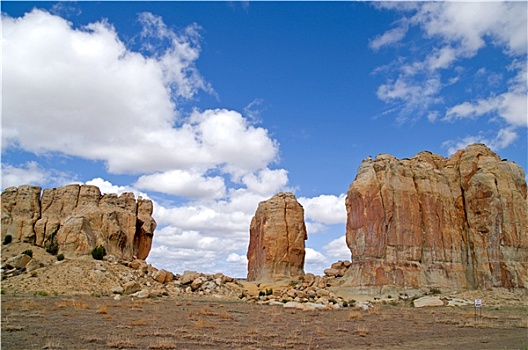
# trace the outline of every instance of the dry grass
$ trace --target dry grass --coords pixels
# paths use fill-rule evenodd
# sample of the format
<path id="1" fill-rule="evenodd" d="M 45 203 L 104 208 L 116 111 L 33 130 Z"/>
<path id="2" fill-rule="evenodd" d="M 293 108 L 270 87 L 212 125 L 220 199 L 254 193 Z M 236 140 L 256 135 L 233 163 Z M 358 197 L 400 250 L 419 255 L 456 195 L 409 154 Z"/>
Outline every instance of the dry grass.
<path id="1" fill-rule="evenodd" d="M 74 299 L 73 304 L 74 308 L 77 310 L 85 310 L 90 308 L 90 306 L 86 303 L 80 300 L 78 301 L 76 301 Z"/>
<path id="2" fill-rule="evenodd" d="M 24 326 L 6 325 L 7 326 L 2 326 L 2 331 L 12 332 L 15 331 L 20 331 L 25 329 L 25 327 Z"/>
<path id="3" fill-rule="evenodd" d="M 231 314 L 225 310 L 222 310 L 222 311 L 218 313 L 218 317 L 222 319 L 230 320 L 234 318 L 232 314 Z"/>
<path id="4" fill-rule="evenodd" d="M 250 335 L 255 335 L 259 333 L 257 328 L 251 328 L 247 330 L 247 334 Z"/>
<path id="5" fill-rule="evenodd" d="M 324 328 L 317 326 L 315 329 L 315 334 L 316 332 L 317 336 L 322 337 L 326 336 L 326 332 Z"/>
<path id="6" fill-rule="evenodd" d="M 357 311 L 350 311 L 348 315 L 348 319 L 351 320 L 358 320 L 362 318 L 362 316 L 361 312 Z"/>
<path id="7" fill-rule="evenodd" d="M 207 307 L 205 307 L 203 308 L 198 310 L 197 313 L 198 315 L 213 316 L 217 316 L 218 314 L 218 313 L 211 309 Z"/>
<path id="8" fill-rule="evenodd" d="M 33 300 L 20 300 L 19 302 L 20 304 L 18 309 L 21 311 L 27 311 L 34 310 L 41 307 L 41 305 L 35 301 Z"/>
<path id="9" fill-rule="evenodd" d="M 160 339 L 162 340 L 158 340 L 154 343 L 149 345 L 148 348 L 151 349 L 158 349 L 162 350 L 167 349 L 177 349 L 177 346 L 171 340 L 167 339 Z"/>
<path id="10" fill-rule="evenodd" d="M 206 328 L 210 328 L 212 329 L 217 328 L 217 325 L 213 323 L 208 321 L 205 319 L 201 317 L 199 317 L 193 324 L 194 327 L 197 328 L 201 329 Z"/>
<path id="11" fill-rule="evenodd" d="M 111 338 L 106 342 L 106 346 L 110 348 L 115 348 L 119 349 L 128 348 L 137 348 L 137 346 L 129 339 L 125 337 L 121 336 L 116 336 Z"/>
<path id="12" fill-rule="evenodd" d="M 106 305 L 104 305 L 100 307 L 96 312 L 98 314 L 108 314 L 108 306 Z"/>
<path id="13" fill-rule="evenodd" d="M 147 325 L 147 321 L 142 319 L 138 320 L 135 320 L 130 323 L 132 327 L 133 326 L 145 326 Z"/>
<path id="14" fill-rule="evenodd" d="M 363 326 L 358 326 L 354 332 L 356 334 L 363 337 L 367 336 L 369 334 L 369 330 L 368 328 Z"/>
<path id="15" fill-rule="evenodd" d="M 57 301 L 52 307 L 52 310 L 60 309 L 64 308 L 68 308 L 73 306 L 73 304 L 71 301 L 67 300 L 59 300 L 61 301 Z"/>
<path id="16" fill-rule="evenodd" d="M 373 307 L 368 309 L 367 313 L 370 315 L 379 315 L 381 312 L 381 307 L 378 305 L 377 305 Z"/>
<path id="17" fill-rule="evenodd" d="M 58 341 L 48 341 L 43 347 L 42 349 L 46 349 L 55 350 L 64 349 L 63 345 Z"/>

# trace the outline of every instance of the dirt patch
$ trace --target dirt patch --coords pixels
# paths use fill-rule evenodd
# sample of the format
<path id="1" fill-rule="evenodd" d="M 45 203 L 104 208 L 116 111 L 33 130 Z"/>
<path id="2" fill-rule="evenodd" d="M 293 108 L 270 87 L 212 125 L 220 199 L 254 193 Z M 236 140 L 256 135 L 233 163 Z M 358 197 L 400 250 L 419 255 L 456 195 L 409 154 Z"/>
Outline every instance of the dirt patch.
<path id="1" fill-rule="evenodd" d="M 79 296 L 71 297 L 46 295 L 26 296 L 16 296 L 4 294 L 2 298 L 2 349 L 231 349 L 422 349 L 426 348 L 445 349 L 526 349 L 528 345 L 527 306 L 508 306 L 483 308 L 482 317 L 475 321 L 472 307 L 448 307 L 416 309 L 406 305 L 378 305 L 367 311 L 349 308 L 331 311 L 304 311 L 284 309 L 280 306 L 257 305 L 236 301 L 220 301 L 201 298 L 161 298 L 134 300 L 126 298 L 119 301 L 104 297 Z"/>

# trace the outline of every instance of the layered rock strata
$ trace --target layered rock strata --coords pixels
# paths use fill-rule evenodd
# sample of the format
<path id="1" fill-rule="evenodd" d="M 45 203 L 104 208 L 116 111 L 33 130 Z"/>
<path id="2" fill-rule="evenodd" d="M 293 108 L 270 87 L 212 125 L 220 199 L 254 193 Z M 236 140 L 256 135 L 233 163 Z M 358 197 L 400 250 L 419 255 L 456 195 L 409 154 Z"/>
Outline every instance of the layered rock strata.
<path id="1" fill-rule="evenodd" d="M 260 202 L 257 210 L 251 222 L 250 231 L 250 241 L 247 254 L 248 262 L 247 281 L 264 280 L 274 280 L 288 278 L 297 278 L 304 275 L 305 243 L 307 235 L 304 219 L 304 210 L 292 193 L 279 193 L 268 200 Z"/>
<path id="2" fill-rule="evenodd" d="M 76 256 L 90 253 L 94 246 L 103 245 L 108 253 L 127 261 L 133 258 L 144 259 L 149 255 L 156 223 L 152 216 L 153 206 L 151 201 L 139 198 L 137 202 L 132 193 L 124 193 L 119 196 L 112 194 L 101 195 L 100 189 L 95 186 L 74 184 L 58 188 L 45 189 L 40 197 L 41 188 L 32 186 L 9 187 L 1 195 L 2 224 L 1 233 L 3 238 L 9 234 L 16 240 L 30 243 L 46 248 L 56 246 L 59 252 L 69 256 Z"/>
<path id="3" fill-rule="evenodd" d="M 523 169 L 515 163 L 503 160 L 483 144 L 475 144 L 457 152 L 447 159 L 429 152 L 422 152 L 410 159 L 399 159 L 386 154 L 378 155 L 374 160 L 366 159 L 359 167 L 357 177 L 351 185 L 346 198 L 347 220 L 346 240 L 352 254 L 352 263 L 345 275 L 348 285 L 367 288 L 388 286 L 407 287 L 433 286 L 454 289 L 485 289 L 494 287 L 517 288 L 528 288 L 527 188 Z"/>

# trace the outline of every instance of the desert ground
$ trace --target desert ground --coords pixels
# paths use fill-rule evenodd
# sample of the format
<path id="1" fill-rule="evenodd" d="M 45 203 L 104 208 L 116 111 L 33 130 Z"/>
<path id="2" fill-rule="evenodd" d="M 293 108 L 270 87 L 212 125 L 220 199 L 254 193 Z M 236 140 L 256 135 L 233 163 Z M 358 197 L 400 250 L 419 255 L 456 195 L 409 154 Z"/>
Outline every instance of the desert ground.
<path id="1" fill-rule="evenodd" d="M 466 350 L 499 349 L 528 349 L 528 305 L 510 303 L 503 306 L 482 307 L 482 316 L 475 320 L 473 306 L 414 308 L 407 302 L 379 303 L 368 310 L 349 307 L 336 310 L 305 311 L 286 309 L 281 306 L 260 305 L 234 300 L 216 300 L 210 297 L 165 297 L 142 299 L 124 298 L 118 301 L 110 297 L 50 295 L 44 292 L 25 295 L 3 292 L 1 306 L 1 349 L 218 349 L 462 349 Z"/>

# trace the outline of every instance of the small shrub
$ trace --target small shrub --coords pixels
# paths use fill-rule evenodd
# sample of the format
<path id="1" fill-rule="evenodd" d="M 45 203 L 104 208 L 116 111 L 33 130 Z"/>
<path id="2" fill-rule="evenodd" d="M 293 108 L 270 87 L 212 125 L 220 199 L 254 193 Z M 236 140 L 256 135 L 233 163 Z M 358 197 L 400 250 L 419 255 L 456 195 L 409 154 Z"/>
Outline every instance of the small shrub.
<path id="1" fill-rule="evenodd" d="M 345 301 L 343 301 L 343 305 L 341 306 L 345 307 L 348 307 L 348 303 L 345 299 Z"/>
<path id="2" fill-rule="evenodd" d="M 30 249 L 26 249 L 28 250 L 25 250 L 21 253 L 24 254 L 25 254 L 31 257 L 33 257 L 33 251 Z"/>
<path id="3" fill-rule="evenodd" d="M 59 244 L 54 241 L 53 241 L 46 245 L 46 250 L 49 254 L 56 255 L 58 255 L 57 254 L 59 250 Z"/>
<path id="4" fill-rule="evenodd" d="M 97 260 L 102 260 L 103 258 L 106 254 L 106 252 L 105 248 L 101 245 L 94 248 L 93 249 L 91 253 L 92 257 Z"/>
<path id="5" fill-rule="evenodd" d="M 239 297 L 239 299 L 243 299 L 247 297 L 246 293 L 244 292 L 242 292 Z"/>
<path id="6" fill-rule="evenodd" d="M 61 254 L 57 255 L 57 260 L 60 261 L 64 260 L 64 254 Z"/>
<path id="7" fill-rule="evenodd" d="M 30 274 L 31 277 L 37 277 L 37 271 L 32 271 Z"/>
<path id="8" fill-rule="evenodd" d="M 358 311 L 350 311 L 348 317 L 349 320 L 357 320 L 362 318 L 362 314 Z"/>
<path id="9" fill-rule="evenodd" d="M 269 288 L 271 289 L 266 289 L 266 293 L 264 293 L 268 296 L 273 294 L 273 289 Z"/>
<path id="10" fill-rule="evenodd" d="M 48 296 L 48 293 L 45 291 L 37 291 L 32 294 L 35 296 Z"/>
<path id="11" fill-rule="evenodd" d="M 266 292 L 261 290 L 261 292 L 260 290 L 258 295 L 259 297 L 267 295 L 266 294 Z"/>
<path id="12" fill-rule="evenodd" d="M 9 234 L 5 236 L 4 239 L 3 244 L 6 245 L 11 243 L 12 241 L 12 236 Z"/>
<path id="13" fill-rule="evenodd" d="M 96 312 L 98 314 L 108 314 L 107 305 L 104 305 L 100 307 Z"/>
<path id="14" fill-rule="evenodd" d="M 356 334 L 363 337 L 367 336 L 369 333 L 369 329 L 365 327 L 357 327 L 355 331 L 353 332 Z"/>

